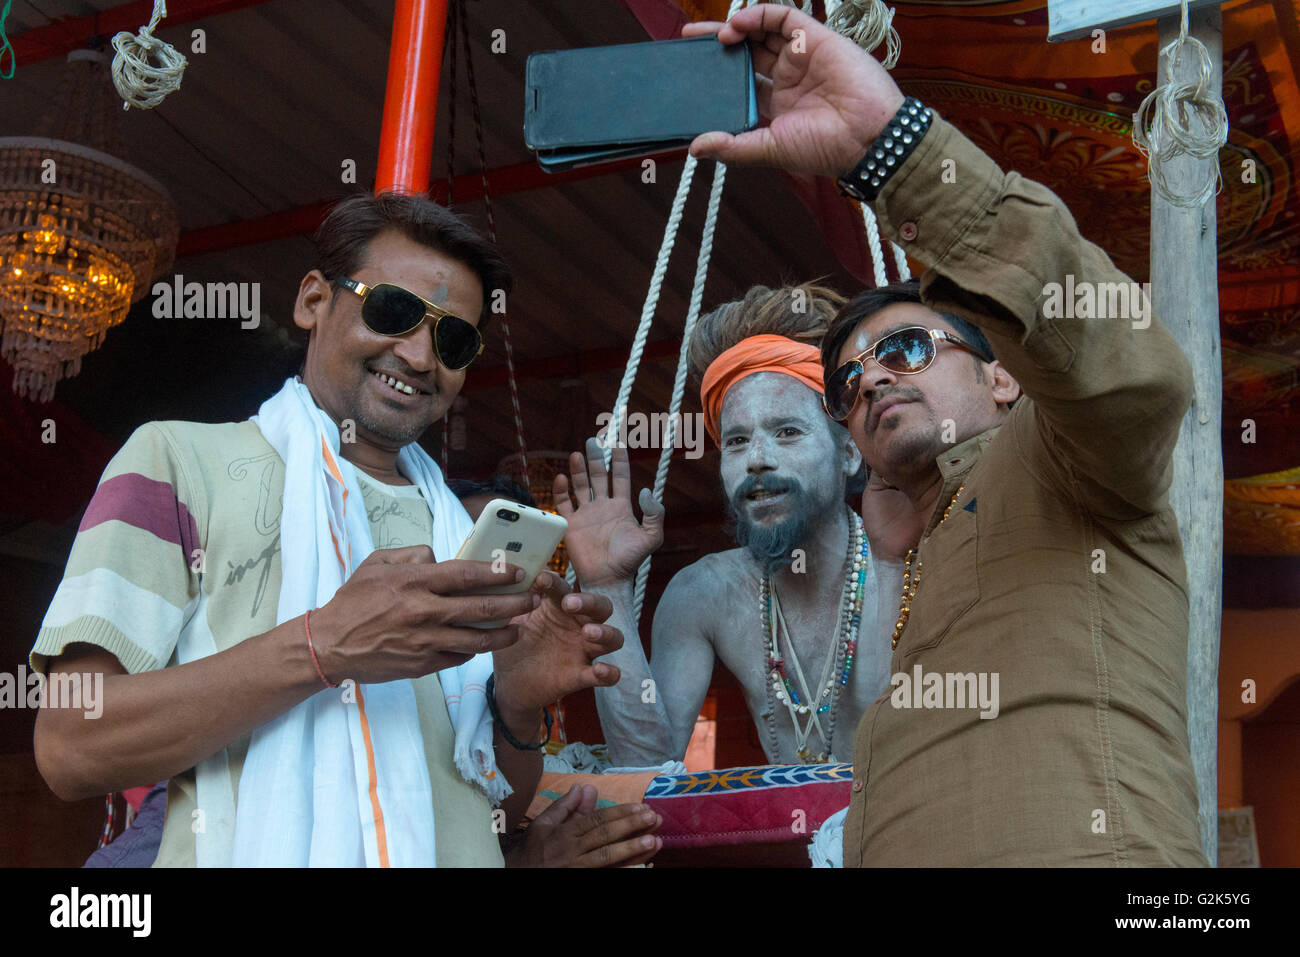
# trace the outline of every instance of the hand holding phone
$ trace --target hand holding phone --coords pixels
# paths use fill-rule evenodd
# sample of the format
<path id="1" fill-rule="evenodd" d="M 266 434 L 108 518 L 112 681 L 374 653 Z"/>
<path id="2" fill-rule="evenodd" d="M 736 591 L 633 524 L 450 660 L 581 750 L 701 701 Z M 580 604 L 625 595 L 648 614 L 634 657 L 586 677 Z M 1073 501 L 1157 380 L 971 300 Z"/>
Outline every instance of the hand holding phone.
<path id="1" fill-rule="evenodd" d="M 685 147 L 696 135 L 718 129 L 736 133 L 755 128 L 759 119 L 751 55 L 747 45 L 725 46 L 711 36 L 545 52 L 530 54 L 526 66 L 524 139 L 544 170 L 555 171 Z"/>
<path id="2" fill-rule="evenodd" d="M 490 562 L 495 570 L 503 570 L 508 563 L 525 569 L 523 581 L 513 584 L 476 589 L 465 594 L 515 594 L 527 591 L 552 556 L 567 531 L 567 521 L 561 516 L 499 498 L 488 503 L 455 558 L 464 560 Z M 487 629 L 503 627 L 508 621 L 504 621 L 475 623 L 472 627 Z"/>

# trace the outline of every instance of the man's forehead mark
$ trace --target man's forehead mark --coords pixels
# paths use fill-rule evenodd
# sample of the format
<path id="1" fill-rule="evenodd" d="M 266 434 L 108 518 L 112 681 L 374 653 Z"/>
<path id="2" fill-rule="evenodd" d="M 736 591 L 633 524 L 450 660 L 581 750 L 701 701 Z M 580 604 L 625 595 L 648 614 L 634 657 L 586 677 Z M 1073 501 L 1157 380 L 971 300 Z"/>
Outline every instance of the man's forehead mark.
<path id="1" fill-rule="evenodd" d="M 449 290 L 445 283 L 439 285 L 430 296 L 428 301 L 440 306 L 446 301 L 449 295 Z"/>

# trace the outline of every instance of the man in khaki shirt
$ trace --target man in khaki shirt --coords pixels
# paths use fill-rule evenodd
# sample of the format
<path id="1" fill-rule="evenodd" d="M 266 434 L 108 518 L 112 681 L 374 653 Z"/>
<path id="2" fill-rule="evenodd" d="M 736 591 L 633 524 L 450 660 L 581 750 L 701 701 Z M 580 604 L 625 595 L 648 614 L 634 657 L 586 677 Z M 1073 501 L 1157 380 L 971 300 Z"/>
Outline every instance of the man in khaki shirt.
<path id="1" fill-rule="evenodd" d="M 1188 602 L 1180 537 L 1167 495 L 1178 428 L 1193 391 L 1189 363 L 1139 295 L 1119 297 L 1136 291 L 1099 248 L 1080 237 L 1069 213 L 1048 189 L 999 168 L 951 126 L 904 97 L 878 63 L 850 42 L 794 10 L 764 5 L 740 12 L 727 25 L 693 24 L 686 35 L 717 31 L 723 43 L 752 40 L 762 106 L 771 126 L 735 137 L 715 132 L 695 140 L 693 154 L 853 179 L 876 210 L 883 230 L 926 268 L 918 295 L 864 293 L 843 309 L 823 344 L 828 411 L 845 421 L 874 475 L 864 499 L 864 517 L 875 557 L 900 563 L 891 596 L 882 574 L 881 600 L 900 604 L 893 663 L 894 685 L 866 714 L 857 730 L 853 794 L 844 839 L 845 865 L 1205 865 L 1196 827 L 1197 799 L 1186 730 L 1185 685 Z M 960 325 L 962 319 L 981 329 L 997 361 Z M 1074 307 L 1088 288 L 1092 309 Z"/>

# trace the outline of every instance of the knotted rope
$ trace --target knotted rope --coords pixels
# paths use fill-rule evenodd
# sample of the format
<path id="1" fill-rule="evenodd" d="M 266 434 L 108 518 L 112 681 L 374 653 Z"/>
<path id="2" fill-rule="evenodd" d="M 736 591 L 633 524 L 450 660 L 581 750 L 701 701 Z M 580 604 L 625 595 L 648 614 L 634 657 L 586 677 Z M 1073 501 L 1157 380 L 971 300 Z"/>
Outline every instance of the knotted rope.
<path id="1" fill-rule="evenodd" d="M 155 0 L 152 14 L 149 24 L 140 28 L 138 36 L 126 31 L 117 32 L 111 42 L 116 52 L 112 64 L 112 77 L 115 88 L 124 101 L 123 110 L 133 106 L 141 109 L 151 109 L 159 105 L 168 94 L 180 88 L 182 75 L 187 63 L 186 57 L 169 44 L 153 36 L 153 32 L 166 14 L 165 0 Z M 158 65 L 151 63 L 151 58 L 156 58 Z"/>
<path id="2" fill-rule="evenodd" d="M 891 23 L 895 12 L 893 8 L 887 8 L 882 0 L 844 0 L 831 10 L 832 3 L 827 3 L 826 25 L 851 39 L 868 52 L 872 51 L 883 42 L 886 46 L 886 54 L 882 63 L 885 69 L 891 69 L 897 64 L 901 49 L 901 39 Z"/>
<path id="3" fill-rule="evenodd" d="M 1227 142 L 1228 121 L 1222 97 L 1212 89 L 1213 63 L 1203 43 L 1188 34 L 1188 2 L 1182 0 L 1179 36 L 1160 52 L 1164 59 L 1164 81 L 1143 100 L 1134 117 L 1132 140 L 1136 149 L 1148 159 L 1148 177 L 1154 192 L 1173 205 L 1185 208 L 1199 208 L 1222 188 L 1222 173 L 1216 160 L 1220 149 Z M 1171 186 L 1165 174 L 1165 164 L 1179 155 L 1187 155 L 1199 160 L 1212 160 L 1213 172 L 1200 187 L 1191 192 L 1180 193 Z M 1188 45 L 1195 51 L 1198 61 L 1194 82 L 1180 82 L 1174 77 L 1179 57 Z"/>
<path id="4" fill-rule="evenodd" d="M 886 266 L 877 219 L 869 203 L 859 203 L 863 215 L 864 225 L 872 260 L 873 274 L 873 279 L 876 289 L 888 285 Z M 896 253 L 902 251 L 895 247 Z"/>

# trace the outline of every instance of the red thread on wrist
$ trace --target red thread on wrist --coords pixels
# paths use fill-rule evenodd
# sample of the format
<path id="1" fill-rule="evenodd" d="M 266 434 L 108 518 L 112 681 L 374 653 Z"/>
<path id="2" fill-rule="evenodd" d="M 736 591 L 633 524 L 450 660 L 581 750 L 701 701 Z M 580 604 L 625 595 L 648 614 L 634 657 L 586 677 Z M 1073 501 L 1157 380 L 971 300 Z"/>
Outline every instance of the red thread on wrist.
<path id="1" fill-rule="evenodd" d="M 304 623 L 309 651 L 318 674 L 325 685 L 331 688 L 339 688 L 338 684 L 330 681 L 324 674 L 321 668 L 315 652 L 310 632 L 309 622 L 310 610 L 304 614 Z"/>

